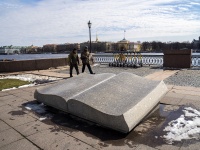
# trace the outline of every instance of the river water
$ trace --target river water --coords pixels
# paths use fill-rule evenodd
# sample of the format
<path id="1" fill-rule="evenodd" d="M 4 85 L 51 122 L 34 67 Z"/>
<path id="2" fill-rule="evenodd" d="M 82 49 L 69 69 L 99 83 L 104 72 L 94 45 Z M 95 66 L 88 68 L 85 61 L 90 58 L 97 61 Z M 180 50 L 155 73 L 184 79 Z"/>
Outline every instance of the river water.
<path id="1" fill-rule="evenodd" d="M 13 55 L 0 55 L 0 60 L 6 59 L 13 60 L 11 59 L 18 60 L 29 60 L 42 59 L 57 58 L 67 58 L 68 56 L 68 54 L 17 54 L 19 55 L 15 54 Z"/>
<path id="2" fill-rule="evenodd" d="M 67 58 L 69 54 L 16 54 L 12 55 L 0 55 L 0 60 L 6 59 L 10 60 L 14 59 L 15 60 L 28 60 L 43 59 L 58 58 Z M 163 53 L 142 53 L 142 55 L 163 55 Z M 114 55 L 111 53 L 98 53 L 100 54 L 96 54 L 99 55 Z M 194 53 L 191 55 L 200 55 L 200 53 Z M 79 56 L 80 58 L 80 53 Z"/>

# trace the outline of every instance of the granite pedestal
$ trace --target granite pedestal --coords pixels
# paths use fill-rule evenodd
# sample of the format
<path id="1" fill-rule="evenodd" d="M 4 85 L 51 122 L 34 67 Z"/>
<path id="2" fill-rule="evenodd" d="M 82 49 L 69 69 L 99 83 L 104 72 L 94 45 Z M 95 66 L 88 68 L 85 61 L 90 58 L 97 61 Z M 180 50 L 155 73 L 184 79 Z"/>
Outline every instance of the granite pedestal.
<path id="1" fill-rule="evenodd" d="M 99 74 L 94 75 L 86 74 L 82 74 L 76 77 L 64 80 L 54 84 L 48 85 L 44 87 L 40 88 L 35 91 L 35 98 L 39 101 L 45 104 L 67 112 L 77 116 L 94 122 L 101 125 L 126 133 L 130 131 L 158 104 L 160 99 L 164 96 L 167 91 L 167 87 L 165 85 L 163 81 L 155 81 L 149 80 L 144 78 L 127 72 L 124 72 L 117 75 L 109 73 Z"/>

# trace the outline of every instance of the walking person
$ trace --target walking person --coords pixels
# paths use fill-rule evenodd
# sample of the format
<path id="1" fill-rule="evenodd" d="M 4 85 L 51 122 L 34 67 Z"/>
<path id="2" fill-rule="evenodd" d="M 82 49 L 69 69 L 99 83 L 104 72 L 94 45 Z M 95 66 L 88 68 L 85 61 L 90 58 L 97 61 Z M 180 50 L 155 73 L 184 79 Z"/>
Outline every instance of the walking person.
<path id="1" fill-rule="evenodd" d="M 79 72 L 78 66 L 79 64 L 79 58 L 77 53 L 77 49 L 75 47 L 69 55 L 68 58 L 69 58 L 70 68 L 70 77 L 74 77 L 72 75 L 73 67 L 75 67 L 77 74 L 78 76 Z"/>
<path id="2" fill-rule="evenodd" d="M 82 74 L 85 70 L 85 69 L 86 64 L 90 73 L 91 74 L 96 74 L 94 73 L 93 72 L 89 63 L 89 58 L 90 54 L 88 50 L 88 48 L 89 47 L 85 46 L 84 50 L 81 54 L 81 58 L 83 66 L 82 67 Z"/>

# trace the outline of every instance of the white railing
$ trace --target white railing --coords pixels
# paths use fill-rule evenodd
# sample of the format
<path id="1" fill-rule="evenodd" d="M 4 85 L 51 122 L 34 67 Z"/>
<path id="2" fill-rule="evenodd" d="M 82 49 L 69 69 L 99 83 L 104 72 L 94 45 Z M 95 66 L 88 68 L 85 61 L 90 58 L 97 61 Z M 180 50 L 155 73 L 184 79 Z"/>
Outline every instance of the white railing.
<path id="1" fill-rule="evenodd" d="M 200 54 L 198 53 L 193 53 L 192 56 L 192 66 L 195 67 L 199 67 L 200 65 Z"/>
<path id="2" fill-rule="evenodd" d="M 136 53 L 135 57 L 140 57 L 142 60 L 143 65 L 163 65 L 163 53 L 141 53 L 141 55 L 139 54 L 137 55 Z M 115 61 L 115 57 L 113 57 L 117 54 L 107 53 L 103 53 L 101 54 L 94 54 L 93 56 L 95 64 L 96 63 L 111 63 Z M 191 62 L 193 67 L 195 67 L 200 66 L 200 53 L 193 53 L 192 56 L 192 62 Z M 129 55 L 123 54 L 127 57 L 131 57 L 131 55 L 134 59 L 134 54 L 127 54 Z"/>

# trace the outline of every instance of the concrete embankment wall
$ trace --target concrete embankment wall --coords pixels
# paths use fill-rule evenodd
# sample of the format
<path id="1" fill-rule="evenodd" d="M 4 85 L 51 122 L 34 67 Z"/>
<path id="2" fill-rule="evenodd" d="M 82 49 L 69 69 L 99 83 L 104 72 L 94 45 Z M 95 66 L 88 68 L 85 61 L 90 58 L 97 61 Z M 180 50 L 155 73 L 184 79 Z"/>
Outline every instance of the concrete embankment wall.
<path id="1" fill-rule="evenodd" d="M 57 58 L 55 59 L 45 59 L 31 60 L 27 60 L 11 61 L 1 61 L 0 64 L 0 72 L 13 72 L 24 71 L 39 70 L 48 69 L 52 67 L 55 67 L 68 65 L 68 63 L 67 58 Z"/>

